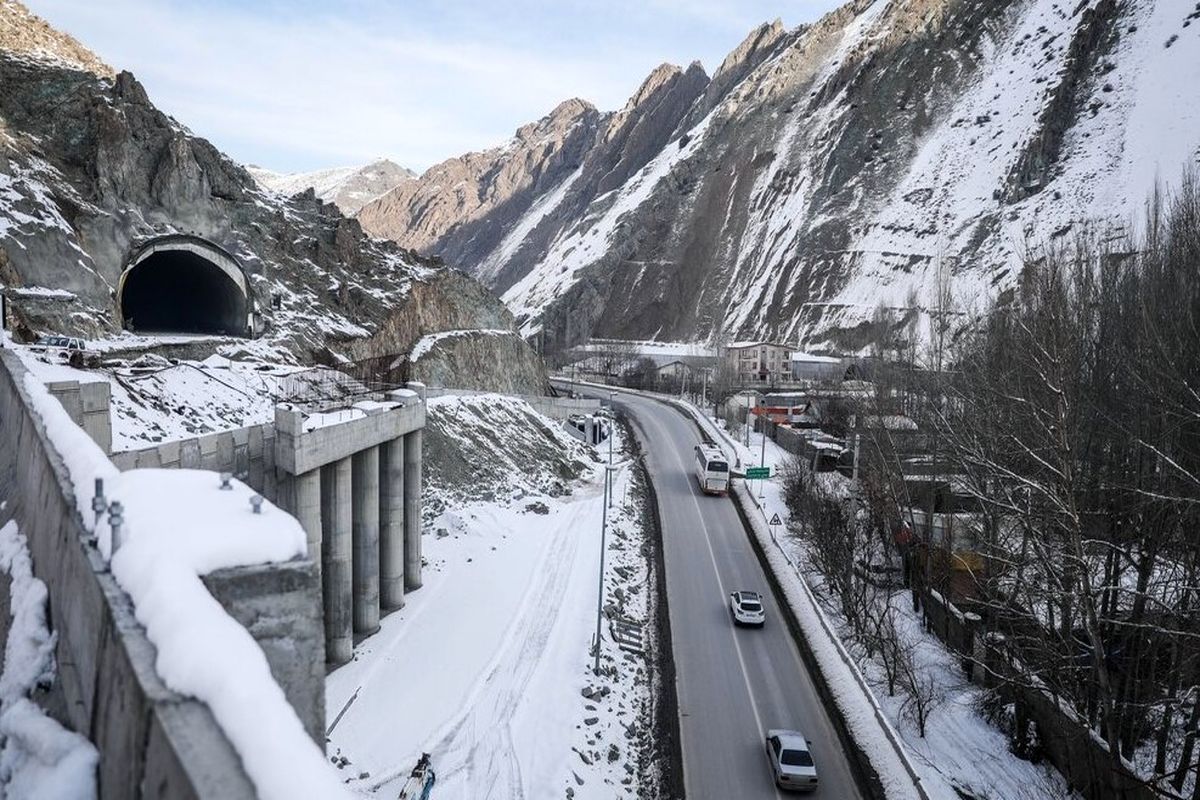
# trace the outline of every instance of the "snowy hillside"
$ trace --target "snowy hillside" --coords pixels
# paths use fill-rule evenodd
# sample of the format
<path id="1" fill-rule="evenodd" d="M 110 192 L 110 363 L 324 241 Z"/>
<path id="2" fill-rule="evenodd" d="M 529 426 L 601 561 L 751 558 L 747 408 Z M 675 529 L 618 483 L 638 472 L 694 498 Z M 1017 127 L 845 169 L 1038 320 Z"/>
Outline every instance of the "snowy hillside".
<path id="1" fill-rule="evenodd" d="M 321 200 L 334 203 L 345 215 L 353 215 L 364 205 L 390 191 L 402 182 L 416 177 L 416 173 L 387 159 L 379 159 L 365 165 L 341 167 L 302 173 L 280 173 L 252 165 L 246 166 L 249 173 L 264 188 L 286 196 L 291 196 L 311 188 Z"/>
<path id="2" fill-rule="evenodd" d="M 812 25 L 785 32 L 779 25 L 759 27 L 709 80 L 665 82 L 661 69 L 620 114 L 603 115 L 579 159 L 540 173 L 537 191 L 520 196 L 521 212 L 462 220 L 422 250 L 447 256 L 502 293 L 528 335 L 543 330 L 547 345 L 570 346 L 591 335 L 626 339 L 703 340 L 768 336 L 851 350 L 861 345 L 860 327 L 878 305 L 930 307 L 941 282 L 966 310 L 1015 285 L 1021 254 L 1093 227 L 1118 237 L 1139 214 L 1155 181 L 1176 182 L 1185 166 L 1200 163 L 1200 111 L 1191 99 L 1200 80 L 1200 29 L 1194 4 L 1172 0 L 1059 2 L 1055 0 L 855 0 Z M 634 130 L 615 152 L 609 145 L 618 124 Z"/>
<path id="3" fill-rule="evenodd" d="M 604 800 L 652 796 L 660 768 L 649 757 L 653 750 L 651 652 L 626 649 L 606 632 L 602 658 L 605 677 L 594 676 L 588 650 L 594 626 L 601 517 L 604 513 L 603 468 L 594 450 L 566 434 L 563 425 L 540 415 L 523 401 L 498 395 L 431 398 L 425 435 L 426 481 L 423 502 L 426 526 L 424 586 L 406 597 L 406 606 L 382 620 L 382 630 L 358 643 L 353 661 L 331 673 L 326 680 L 330 756 L 354 790 L 393 798 L 421 752 L 430 752 L 437 770 L 435 796 L 512 798 L 553 797 Z M 615 507 L 608 515 L 606 597 L 614 616 L 649 627 L 651 607 L 642 473 L 630 467 L 623 442 L 616 443 Z"/>

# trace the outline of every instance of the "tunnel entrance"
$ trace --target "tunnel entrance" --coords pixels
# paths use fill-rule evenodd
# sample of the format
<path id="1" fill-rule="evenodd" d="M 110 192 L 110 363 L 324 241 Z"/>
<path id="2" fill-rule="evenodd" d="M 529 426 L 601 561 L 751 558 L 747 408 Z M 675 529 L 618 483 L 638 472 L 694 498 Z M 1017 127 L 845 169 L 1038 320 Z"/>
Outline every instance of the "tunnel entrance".
<path id="1" fill-rule="evenodd" d="M 248 331 L 248 301 L 245 278 L 240 268 L 225 251 L 202 240 L 192 241 L 157 241 L 143 248 L 133 260 L 122 276 L 119 291 L 119 304 L 123 327 L 137 333 L 189 333 L 246 336 Z"/>

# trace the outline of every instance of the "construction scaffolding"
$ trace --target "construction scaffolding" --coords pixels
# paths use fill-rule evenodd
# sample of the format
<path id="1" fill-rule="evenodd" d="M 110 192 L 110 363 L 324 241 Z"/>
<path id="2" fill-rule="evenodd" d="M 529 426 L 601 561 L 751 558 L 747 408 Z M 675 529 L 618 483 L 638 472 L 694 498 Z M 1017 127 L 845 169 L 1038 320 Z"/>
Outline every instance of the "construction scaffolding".
<path id="1" fill-rule="evenodd" d="M 318 411 L 347 405 L 360 400 L 378 399 L 387 392 L 405 387 L 405 356 L 386 355 L 354 361 L 347 361 L 331 366 L 319 366 L 294 372 L 277 380 L 272 390 L 272 399 L 278 403 L 285 403 L 310 411 Z"/>

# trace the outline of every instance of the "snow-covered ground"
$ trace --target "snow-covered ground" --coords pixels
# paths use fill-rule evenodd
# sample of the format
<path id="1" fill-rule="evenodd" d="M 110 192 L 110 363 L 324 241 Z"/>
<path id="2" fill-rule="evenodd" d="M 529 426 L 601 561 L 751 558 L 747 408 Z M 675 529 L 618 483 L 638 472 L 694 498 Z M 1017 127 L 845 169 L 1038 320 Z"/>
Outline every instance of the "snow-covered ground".
<path id="1" fill-rule="evenodd" d="M 892 598 L 899 633 L 922 673 L 935 683 L 938 701 L 928 721 L 924 738 L 905 710 L 903 695 L 889 696 L 882 665 L 851 646 L 847 628 L 834 603 L 823 594 L 823 579 L 808 557 L 801 541 L 788 530 L 798 522 L 788 518 L 779 468 L 792 456 L 769 439 L 751 431 L 747 446 L 744 427 L 736 439 L 723 430 L 724 422 L 708 417 L 710 431 L 718 432 L 722 445 L 736 454 L 742 466 L 769 465 L 772 477 L 765 481 L 746 481 L 765 521 L 777 514 L 786 524 L 778 529 L 777 543 L 787 558 L 772 561 L 780 581 L 786 580 L 791 564 L 798 565 L 826 615 L 831 620 L 873 690 L 874 697 L 903 742 L 927 792 L 935 800 L 955 800 L 964 796 L 987 800 L 1029 800 L 1073 797 L 1062 776 L 1048 765 L 1036 765 L 1016 757 L 1010 752 L 1007 736 L 984 718 L 977 708 L 984 690 L 966 681 L 958 657 L 926 631 L 903 590 Z M 848 481 L 837 473 L 819 475 L 832 491 L 848 491 Z"/>
<path id="2" fill-rule="evenodd" d="M 82 383 L 106 381 L 110 384 L 113 452 L 135 450 L 158 442 L 184 439 L 216 431 L 272 422 L 276 400 L 299 399 L 328 391 L 339 383 L 349 392 L 355 391 L 352 379 L 339 371 L 303 369 L 271 361 L 236 360 L 215 354 L 203 360 L 168 360 L 151 353 L 132 360 L 110 360 L 97 368 L 77 369 L 64 364 L 52 353 L 39 353 L 26 346 L 12 345 L 26 367 L 44 383 L 76 380 Z"/>
<path id="3" fill-rule="evenodd" d="M 648 762 L 652 694 L 648 651 L 628 654 L 617 645 L 609 618 L 604 620 L 601 675 L 592 675 L 590 649 L 594 632 L 605 457 L 571 437 L 562 426 L 518 400 L 494 395 L 431 398 L 426 430 L 425 587 L 408 595 L 408 606 L 384 619 L 380 632 L 360 643 L 353 661 L 328 677 L 329 764 L 314 763 L 292 733 L 304 734 L 276 687 L 268 692 L 265 661 L 246 632 L 222 612 L 200 613 L 211 601 L 196 576 L 225 565 L 285 559 L 303 550 L 304 537 L 295 521 L 267 504 L 263 517 L 252 515 L 245 486 L 226 493 L 204 483 L 210 472 L 139 470 L 119 474 L 42 386 L 54 380 L 108 381 L 113 391 L 114 431 L 119 448 L 268 420 L 277 388 L 297 377 L 293 368 L 220 358 L 172 363 L 152 355 L 80 371 L 16 346 L 32 373 L 25 381 L 86 505 L 86 489 L 97 475 L 126 507 L 125 542 L 113 556 L 112 567 L 159 652 L 158 669 L 169 685 L 210 705 L 265 798 L 327 783 L 321 797 L 345 792 L 392 797 L 423 751 L 432 752 L 440 795 L 466 797 L 643 797 L 656 768 Z M 614 504 L 609 513 L 605 605 L 631 624 L 619 630 L 627 641 L 652 640 L 648 550 L 642 547 L 643 500 L 633 464 L 617 440 Z M 232 540 L 218 541 L 160 521 L 168 510 L 191 520 L 219 513 Z M 106 523 L 95 530 L 106 558 L 113 550 Z M 198 621 L 184 630 L 171 622 L 183 615 Z M 204 514 L 185 505 L 194 500 L 205 505 Z M 148 536 L 151 531 L 174 531 L 174 537 Z"/>
<path id="4" fill-rule="evenodd" d="M 430 470 L 425 503 L 433 516 L 426 523 L 424 587 L 407 595 L 405 607 L 383 619 L 381 630 L 357 645 L 354 659 L 327 678 L 328 754 L 353 787 L 377 797 L 393 797 L 421 753 L 429 752 L 438 777 L 435 795 L 457 798 L 645 798 L 643 752 L 648 745 L 651 693 L 645 658 L 624 653 L 614 642 L 607 619 L 603 625 L 602 675 L 593 676 L 590 649 L 595 627 L 606 446 L 600 454 L 570 437 L 561 425 L 539 415 L 520 400 L 486 395 L 436 398 L 429 401 Z M 642 502 L 635 471 L 621 441 L 614 440 L 615 479 L 606 550 L 605 598 L 616 614 L 641 625 L 649 638 L 650 603 L 646 556 L 642 549 Z"/>

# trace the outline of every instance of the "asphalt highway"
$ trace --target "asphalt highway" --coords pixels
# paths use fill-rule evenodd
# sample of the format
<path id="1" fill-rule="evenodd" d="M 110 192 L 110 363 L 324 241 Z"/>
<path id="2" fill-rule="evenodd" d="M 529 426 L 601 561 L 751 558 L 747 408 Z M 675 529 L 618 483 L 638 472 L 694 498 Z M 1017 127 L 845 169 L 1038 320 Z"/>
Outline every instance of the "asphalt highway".
<path id="1" fill-rule="evenodd" d="M 644 440 L 649 474 L 656 490 L 663 528 L 665 572 L 677 682 L 685 786 L 688 800 L 753 800 L 786 796 L 774 787 L 764 749 L 765 730 L 772 728 L 796 729 L 809 740 L 821 783 L 811 796 L 844 800 L 862 797 L 836 730 L 793 641 L 731 499 L 702 494 L 695 478 L 693 448 L 701 440 L 693 423 L 671 407 L 647 397 L 618 393 L 614 402 L 633 422 Z M 728 604 L 730 592 L 749 589 L 763 593 L 767 624 L 761 629 L 743 629 L 733 626 Z"/>

